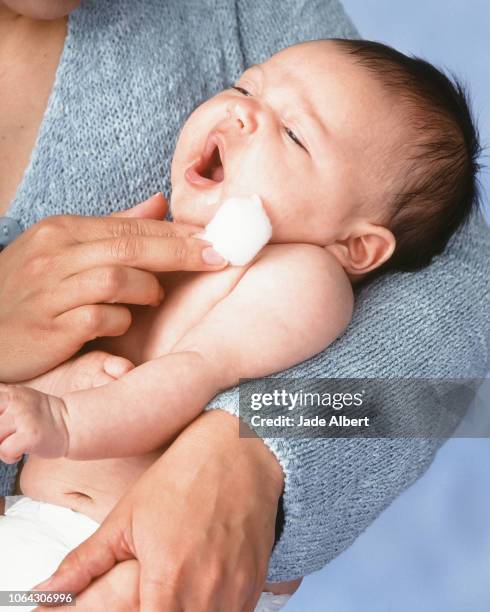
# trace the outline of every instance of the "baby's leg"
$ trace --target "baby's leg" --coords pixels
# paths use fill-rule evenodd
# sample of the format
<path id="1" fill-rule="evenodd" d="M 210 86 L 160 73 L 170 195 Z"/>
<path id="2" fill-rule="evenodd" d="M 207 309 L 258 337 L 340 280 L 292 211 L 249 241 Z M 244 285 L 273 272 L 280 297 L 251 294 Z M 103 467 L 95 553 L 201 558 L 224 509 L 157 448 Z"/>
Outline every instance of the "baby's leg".
<path id="1" fill-rule="evenodd" d="M 97 350 L 73 358 L 44 374 L 31 380 L 21 383 L 23 385 L 50 395 L 59 396 L 69 392 L 101 386 L 119 378 L 135 367 L 128 359 Z"/>

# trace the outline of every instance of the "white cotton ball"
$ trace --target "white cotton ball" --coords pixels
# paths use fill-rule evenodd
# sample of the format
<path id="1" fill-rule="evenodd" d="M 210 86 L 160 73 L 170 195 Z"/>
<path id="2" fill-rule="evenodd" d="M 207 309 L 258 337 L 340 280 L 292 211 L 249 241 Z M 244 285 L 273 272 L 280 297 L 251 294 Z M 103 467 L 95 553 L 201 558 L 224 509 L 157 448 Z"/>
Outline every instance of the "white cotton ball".
<path id="1" fill-rule="evenodd" d="M 208 241 L 218 253 L 233 265 L 241 266 L 250 262 L 255 256 L 268 242 L 272 233 L 271 223 L 262 205 L 261 199 L 257 194 L 247 198 L 229 198 L 222 204 L 213 218 L 205 228 L 203 239 Z"/>

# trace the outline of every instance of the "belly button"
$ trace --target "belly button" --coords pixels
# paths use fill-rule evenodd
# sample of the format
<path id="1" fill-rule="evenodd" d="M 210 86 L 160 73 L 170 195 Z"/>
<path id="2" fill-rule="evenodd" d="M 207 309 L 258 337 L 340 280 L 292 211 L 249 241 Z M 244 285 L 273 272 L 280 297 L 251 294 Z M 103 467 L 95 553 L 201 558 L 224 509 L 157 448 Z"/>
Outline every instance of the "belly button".
<path id="1" fill-rule="evenodd" d="M 73 505 L 74 507 L 70 506 L 70 510 L 71 509 L 75 511 L 80 511 L 81 506 L 87 503 L 92 504 L 94 501 L 92 497 L 84 493 L 77 491 L 67 492 L 65 493 L 69 498 L 73 500 Z"/>

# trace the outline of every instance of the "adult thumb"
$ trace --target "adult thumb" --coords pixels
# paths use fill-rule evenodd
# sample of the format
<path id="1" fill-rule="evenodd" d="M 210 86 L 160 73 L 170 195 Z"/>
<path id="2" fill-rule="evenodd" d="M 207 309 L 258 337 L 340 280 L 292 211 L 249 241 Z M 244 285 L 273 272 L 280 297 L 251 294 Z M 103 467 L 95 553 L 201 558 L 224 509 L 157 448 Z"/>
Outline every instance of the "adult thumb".
<path id="1" fill-rule="evenodd" d="M 161 572 L 153 565 L 149 567 L 140 561 L 140 612 L 158 612 L 165 610 L 174 609 L 175 601 L 172 601 L 172 597 L 176 594 L 171 592 L 169 581 L 165 581 L 163 567 Z"/>
<path id="2" fill-rule="evenodd" d="M 166 200 L 162 193 L 157 193 L 146 200 L 127 210 L 118 212 L 110 215 L 116 217 L 143 218 L 160 220 L 164 219 L 168 208 Z"/>
<path id="3" fill-rule="evenodd" d="M 93 580 L 109 571 L 117 562 L 133 558 L 129 551 L 123 551 L 121 546 L 114 542 L 110 531 L 102 526 L 90 537 L 69 553 L 52 576 L 34 587 L 33 590 L 40 590 L 61 591 L 78 593 L 85 589 Z"/>

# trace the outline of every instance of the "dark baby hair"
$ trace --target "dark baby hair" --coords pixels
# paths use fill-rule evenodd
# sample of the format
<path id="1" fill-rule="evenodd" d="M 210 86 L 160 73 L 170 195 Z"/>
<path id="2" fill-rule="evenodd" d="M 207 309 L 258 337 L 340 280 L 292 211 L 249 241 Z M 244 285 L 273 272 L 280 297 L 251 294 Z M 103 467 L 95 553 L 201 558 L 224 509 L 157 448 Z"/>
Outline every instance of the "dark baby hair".
<path id="1" fill-rule="evenodd" d="M 341 49 L 348 53 L 357 64 L 369 70 L 395 99 L 404 115 L 407 126 L 413 128 L 414 139 L 406 149 L 406 159 L 402 159 L 402 169 L 398 188 L 387 204 L 388 216 L 384 223 L 396 237 L 396 248 L 390 259 L 362 279 L 360 285 L 390 271 L 415 271 L 428 265 L 434 256 L 442 252 L 455 231 L 469 219 L 471 212 L 478 208 L 480 200 L 480 187 L 477 175 L 481 167 L 477 161 L 481 152 L 478 131 L 472 116 L 468 92 L 451 72 L 451 78 L 429 63 L 417 57 L 410 57 L 382 43 L 365 40 L 334 39 Z"/>

